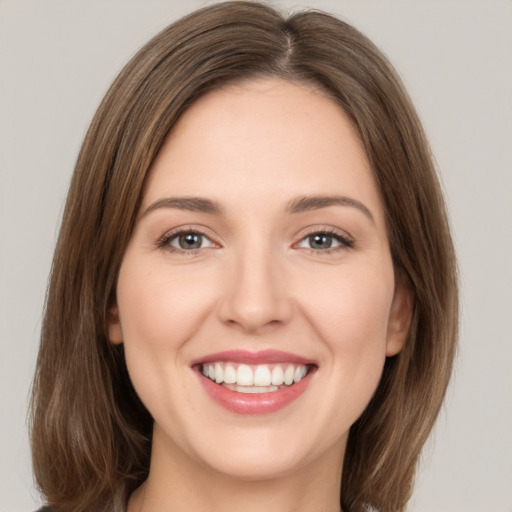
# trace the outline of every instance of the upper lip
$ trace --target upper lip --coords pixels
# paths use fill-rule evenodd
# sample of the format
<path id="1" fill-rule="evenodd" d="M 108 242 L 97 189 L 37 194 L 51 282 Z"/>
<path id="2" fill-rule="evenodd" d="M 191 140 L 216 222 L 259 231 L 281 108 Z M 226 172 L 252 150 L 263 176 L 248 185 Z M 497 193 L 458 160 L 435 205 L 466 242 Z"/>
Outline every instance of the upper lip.
<path id="1" fill-rule="evenodd" d="M 207 363 L 220 362 L 233 362 L 252 365 L 279 363 L 292 363 L 304 365 L 313 365 L 316 363 L 312 360 L 292 353 L 271 349 L 265 350 L 254 352 L 243 350 L 231 350 L 214 353 L 206 355 L 191 362 L 191 366 Z"/>

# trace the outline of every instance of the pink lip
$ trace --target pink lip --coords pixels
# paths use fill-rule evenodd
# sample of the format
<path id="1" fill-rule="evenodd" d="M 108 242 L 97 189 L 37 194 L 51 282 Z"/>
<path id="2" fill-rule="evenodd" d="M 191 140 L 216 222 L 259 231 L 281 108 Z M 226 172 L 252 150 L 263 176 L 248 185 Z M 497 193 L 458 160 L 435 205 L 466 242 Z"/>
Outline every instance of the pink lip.
<path id="1" fill-rule="evenodd" d="M 205 377 L 197 369 L 197 374 L 200 381 L 208 395 L 217 403 L 229 411 L 234 413 L 248 415 L 258 415 L 274 413 L 282 409 L 302 395 L 307 388 L 311 380 L 313 372 L 309 372 L 301 381 L 288 387 L 271 392 L 255 394 L 249 394 L 233 391 L 213 382 L 209 378 Z"/>
<path id="2" fill-rule="evenodd" d="M 287 352 L 275 350 L 265 350 L 257 352 L 238 350 L 232 350 L 211 354 L 190 362 L 206 392 L 216 403 L 233 413 L 249 415 L 257 415 L 274 413 L 286 407 L 304 393 L 311 381 L 316 365 L 312 360 Z M 258 364 L 289 363 L 304 365 L 314 365 L 312 370 L 299 382 L 287 387 L 269 393 L 248 394 L 230 390 L 202 375 L 200 365 L 214 362 L 233 362 L 256 365 Z"/>
<path id="3" fill-rule="evenodd" d="M 245 364 L 250 364 L 254 365 L 261 364 L 284 363 L 291 363 L 304 365 L 315 364 L 312 360 L 287 352 L 270 349 L 257 352 L 253 352 L 242 350 L 233 350 L 214 353 L 192 361 L 190 365 L 193 366 L 204 363 L 221 362 L 235 362 Z"/>

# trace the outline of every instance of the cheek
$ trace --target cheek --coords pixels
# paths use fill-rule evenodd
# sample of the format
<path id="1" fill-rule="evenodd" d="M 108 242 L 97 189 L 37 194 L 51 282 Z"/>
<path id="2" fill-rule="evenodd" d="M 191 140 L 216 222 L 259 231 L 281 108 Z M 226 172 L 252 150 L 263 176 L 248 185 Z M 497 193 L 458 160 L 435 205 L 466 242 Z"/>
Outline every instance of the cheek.
<path id="1" fill-rule="evenodd" d="M 187 275 L 186 271 L 176 276 L 176 272 L 170 273 L 165 267 L 147 272 L 142 272 L 137 269 L 143 266 L 132 264 L 128 261 L 121 269 L 117 290 L 118 296 L 118 303 L 123 331 L 125 344 L 159 347 L 163 350 L 176 348 L 192 335 L 195 328 L 200 324 L 201 313 L 211 300 L 208 286 L 196 286 L 201 280 Z"/>
<path id="2" fill-rule="evenodd" d="M 121 267 L 117 289 L 117 300 L 123 335 L 123 339 L 127 368 L 134 387 L 139 397 L 158 424 L 166 424 L 169 431 L 179 437 L 179 423 L 176 419 L 185 408 L 191 411 L 195 404 L 186 402 L 190 394 L 188 372 L 187 350 L 182 349 L 194 335 L 201 324 L 212 301 L 211 294 L 211 287 L 198 285 L 204 282 L 204 277 L 189 275 L 194 271 L 171 272 L 165 262 L 148 265 L 128 253 Z M 169 416 L 174 420 L 169 422 Z"/>
<path id="3" fill-rule="evenodd" d="M 304 311 L 309 315 L 309 320 L 326 346 L 330 355 L 330 362 L 345 375 L 351 374 L 356 379 L 358 373 L 365 374 L 367 379 L 373 373 L 378 381 L 385 358 L 388 322 L 394 289 L 394 281 L 392 267 L 384 271 L 371 268 L 345 268 L 336 276 L 324 280 L 325 285 L 315 293 L 310 293 L 305 299 Z"/>
<path id="4" fill-rule="evenodd" d="M 313 337 L 322 348 L 322 357 L 319 361 L 320 370 L 318 376 L 320 393 L 318 397 L 319 411 L 317 415 L 323 425 L 330 425 L 322 433 L 323 442 L 327 445 L 334 443 L 341 434 L 345 435 L 367 407 L 380 381 L 386 357 L 387 326 L 394 290 L 394 279 L 392 266 L 367 265 L 359 267 L 347 265 L 321 276 L 319 287 L 302 286 L 300 295 L 302 314 L 306 316 Z"/>
<path id="5" fill-rule="evenodd" d="M 199 287 L 196 280 L 192 280 L 185 271 L 178 275 L 169 272 L 169 268 L 164 265 L 157 265 L 149 270 L 136 259 L 127 257 L 121 266 L 117 289 L 117 299 L 123 335 L 123 340 L 128 371 L 134 386 L 142 400 L 152 413 L 159 410 L 158 403 L 165 403 L 168 399 L 167 393 L 169 384 L 179 397 L 178 391 L 183 385 L 183 373 L 187 367 L 186 362 L 183 358 L 186 354 L 181 348 L 194 334 L 201 324 L 207 304 L 211 302 L 209 287 Z"/>

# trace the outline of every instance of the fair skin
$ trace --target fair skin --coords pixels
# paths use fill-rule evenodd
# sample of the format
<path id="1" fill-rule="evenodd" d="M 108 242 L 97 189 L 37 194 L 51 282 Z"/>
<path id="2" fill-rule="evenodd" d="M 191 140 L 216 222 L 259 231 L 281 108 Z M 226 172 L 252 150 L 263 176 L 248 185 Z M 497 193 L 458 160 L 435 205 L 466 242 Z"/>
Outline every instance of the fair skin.
<path id="1" fill-rule="evenodd" d="M 382 204 L 364 152 L 345 113 L 328 98 L 309 87 L 276 79 L 263 79 L 215 90 L 197 101 L 175 125 L 153 165 L 145 187 L 140 214 L 122 262 L 117 287 L 117 303 L 110 311 L 110 341 L 124 344 L 128 369 L 137 393 L 155 420 L 149 480 L 130 498 L 128 512 L 244 510 L 274 512 L 339 512 L 342 465 L 349 429 L 366 407 L 378 384 L 386 357 L 400 352 L 409 326 L 411 300 L 405 288 L 396 286 Z M 231 359 L 217 362 L 225 374 L 228 362 L 236 367 L 248 362 L 237 352 L 225 357 L 215 354 L 237 350 L 259 359 L 249 367 L 304 366 L 304 380 L 275 390 L 262 386 L 257 391 L 272 404 L 269 409 L 257 399 L 203 375 L 202 360 Z M 301 390 L 288 399 L 286 393 L 296 387 Z"/>

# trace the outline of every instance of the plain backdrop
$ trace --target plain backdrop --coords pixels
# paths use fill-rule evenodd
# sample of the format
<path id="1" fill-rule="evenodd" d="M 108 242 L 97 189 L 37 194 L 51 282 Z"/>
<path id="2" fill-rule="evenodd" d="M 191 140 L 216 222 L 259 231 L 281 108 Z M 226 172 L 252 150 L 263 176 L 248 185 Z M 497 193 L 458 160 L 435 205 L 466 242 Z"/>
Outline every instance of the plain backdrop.
<path id="1" fill-rule="evenodd" d="M 430 138 L 446 194 L 460 262 L 462 297 L 461 345 L 454 379 L 432 440 L 424 452 L 410 511 L 425 512 L 512 512 L 512 132 L 512 2 L 508 0 L 408 0 L 325 0 L 298 2 L 282 0 L 278 5 L 300 7 L 311 6 L 335 13 L 363 31 L 389 56 L 406 83 Z M 27 399 L 36 356 L 46 282 L 67 187 L 81 141 L 95 109 L 119 69 L 147 39 L 179 16 L 211 2 L 159 0 L 5 0 L 0 2 L 0 443 L 0 512 L 31 512 L 40 502 L 32 481 L 26 424 Z"/>

